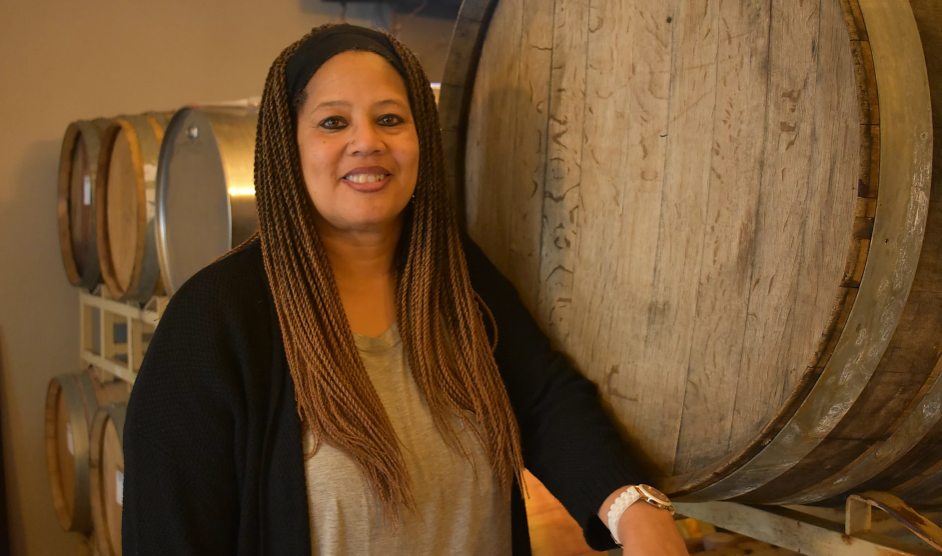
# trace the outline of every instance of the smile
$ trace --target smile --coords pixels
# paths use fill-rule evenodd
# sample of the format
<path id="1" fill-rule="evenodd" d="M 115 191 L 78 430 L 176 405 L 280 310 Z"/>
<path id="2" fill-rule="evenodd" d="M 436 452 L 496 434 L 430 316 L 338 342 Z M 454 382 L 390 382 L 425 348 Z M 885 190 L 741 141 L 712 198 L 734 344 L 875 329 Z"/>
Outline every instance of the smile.
<path id="1" fill-rule="evenodd" d="M 390 174 L 352 174 L 344 177 L 345 180 L 358 184 L 363 184 L 375 182 L 380 182 L 386 179 Z"/>
<path id="2" fill-rule="evenodd" d="M 346 184 L 349 188 L 360 193 L 374 193 L 383 190 L 390 183 L 392 174 L 360 174 L 349 174 L 342 179 L 342 182 Z"/>

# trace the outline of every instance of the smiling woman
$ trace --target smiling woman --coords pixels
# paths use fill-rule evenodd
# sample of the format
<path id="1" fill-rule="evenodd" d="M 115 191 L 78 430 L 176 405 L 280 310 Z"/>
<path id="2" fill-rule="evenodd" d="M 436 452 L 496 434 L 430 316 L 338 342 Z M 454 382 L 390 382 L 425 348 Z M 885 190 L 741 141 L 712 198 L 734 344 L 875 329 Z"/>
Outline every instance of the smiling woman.
<path id="1" fill-rule="evenodd" d="M 151 343 L 128 405 L 125 433 L 124 550 L 134 554 L 410 554 L 530 555 L 525 508 L 520 490 L 524 465 L 547 485 L 579 523 L 591 547 L 606 549 L 622 538 L 626 555 L 675 556 L 686 553 L 671 519 L 669 500 L 647 495 L 627 449 L 599 406 L 595 386 L 573 370 L 538 329 L 514 290 L 474 243 L 460 234 L 445 178 L 438 113 L 429 81 L 413 54 L 390 35 L 348 25 L 327 25 L 287 48 L 272 65 L 260 106 L 255 163 L 259 234 L 191 279 L 174 296 Z"/>
<path id="2" fill-rule="evenodd" d="M 316 209 L 315 219 L 319 234 L 350 231 L 398 235 L 400 216 L 415 190 L 419 153 L 418 138 L 404 82 L 396 70 L 380 55 L 370 52 L 349 51 L 337 55 L 326 62 L 305 87 L 298 110 L 298 129 L 297 138 L 304 181 Z"/>

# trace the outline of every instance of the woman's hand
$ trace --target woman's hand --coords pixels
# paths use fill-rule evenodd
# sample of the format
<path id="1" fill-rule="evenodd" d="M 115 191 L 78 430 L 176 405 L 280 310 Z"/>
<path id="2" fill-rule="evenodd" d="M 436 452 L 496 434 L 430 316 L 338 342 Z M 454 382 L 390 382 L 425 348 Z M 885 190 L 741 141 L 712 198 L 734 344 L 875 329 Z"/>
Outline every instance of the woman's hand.
<path id="1" fill-rule="evenodd" d="M 673 517 L 668 510 L 658 508 L 646 502 L 639 500 L 627 508 L 621 516 L 618 526 L 618 538 L 622 543 L 624 556 L 687 556 L 688 552 L 675 524 Z M 607 512 L 614 500 L 627 489 L 623 488 L 613 493 L 603 504 L 598 515 L 607 526 Z"/>
<path id="2" fill-rule="evenodd" d="M 627 508 L 621 518 L 618 527 L 618 536 L 622 543 L 624 556 L 687 556 L 688 552 L 675 524 L 673 517 L 668 510 L 660 509 L 640 500 Z"/>

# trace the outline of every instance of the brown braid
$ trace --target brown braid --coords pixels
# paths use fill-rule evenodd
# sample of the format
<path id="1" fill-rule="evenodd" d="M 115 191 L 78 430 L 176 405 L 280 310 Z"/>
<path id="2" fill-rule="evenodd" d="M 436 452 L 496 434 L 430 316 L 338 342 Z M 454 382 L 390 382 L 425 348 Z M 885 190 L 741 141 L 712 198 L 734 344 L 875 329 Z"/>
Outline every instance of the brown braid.
<path id="1" fill-rule="evenodd" d="M 296 135 L 297 124 L 285 86 L 285 63 L 309 35 L 285 49 L 274 62 L 268 74 L 260 108 L 255 159 L 256 194 L 265 269 L 272 287 L 303 427 L 312 432 L 318 444 L 322 441 L 348 454 L 360 467 L 389 521 L 398 525 L 400 508 L 416 509 L 411 484 L 396 434 L 358 354 L 325 250 L 314 227 L 311 202 L 302 175 Z M 446 442 L 467 457 L 469 453 L 459 440 L 453 416 L 458 415 L 486 449 L 498 485 L 507 490 L 515 479 L 520 482 L 523 466 L 519 430 L 484 328 L 481 309 L 483 304 L 471 287 L 454 211 L 446 184 L 438 112 L 427 76 L 411 51 L 390 35 L 389 39 L 406 68 L 405 80 L 421 149 L 415 197 L 407 210 L 397 256 L 396 309 L 399 328 L 414 377 Z M 330 24 L 313 29 L 312 34 L 327 28 Z"/>

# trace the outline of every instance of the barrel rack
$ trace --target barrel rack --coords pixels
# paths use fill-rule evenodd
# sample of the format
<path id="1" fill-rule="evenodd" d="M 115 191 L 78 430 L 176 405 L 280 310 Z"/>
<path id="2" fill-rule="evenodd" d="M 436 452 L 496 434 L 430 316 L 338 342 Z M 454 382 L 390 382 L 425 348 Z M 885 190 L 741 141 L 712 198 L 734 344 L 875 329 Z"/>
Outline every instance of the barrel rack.
<path id="1" fill-rule="evenodd" d="M 82 366 L 91 366 L 128 383 L 133 384 L 150 340 L 169 299 L 168 297 L 152 297 L 143 307 L 136 303 L 119 301 L 113 298 L 105 287 L 99 285 L 91 292 L 80 290 L 79 296 L 80 310 L 80 350 L 79 359 Z"/>

